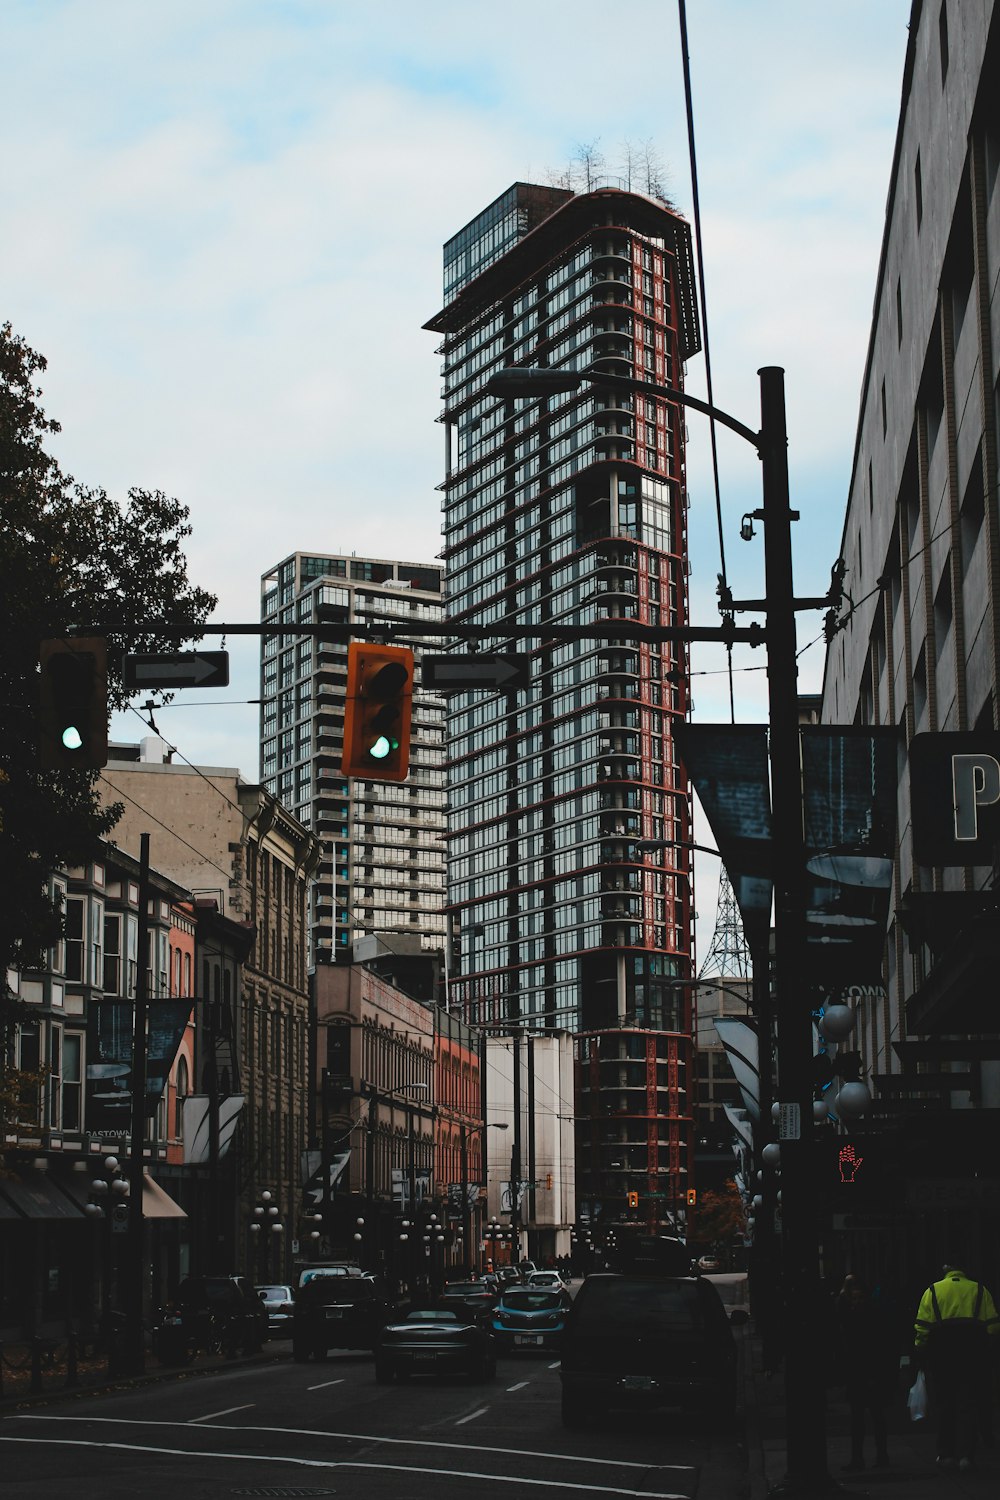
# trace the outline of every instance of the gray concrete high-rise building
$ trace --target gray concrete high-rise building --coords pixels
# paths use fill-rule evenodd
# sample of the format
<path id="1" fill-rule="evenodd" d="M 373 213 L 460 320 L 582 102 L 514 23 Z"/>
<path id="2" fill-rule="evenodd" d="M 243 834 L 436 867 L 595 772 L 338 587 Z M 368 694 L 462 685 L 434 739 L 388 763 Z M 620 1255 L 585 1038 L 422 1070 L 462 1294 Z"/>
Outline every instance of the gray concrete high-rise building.
<path id="1" fill-rule="evenodd" d="M 341 775 L 347 645 L 302 635 L 263 635 L 261 653 L 261 781 L 321 842 L 322 856 L 312 889 L 309 929 L 313 962 L 350 962 L 354 941 L 365 933 L 409 934 L 427 952 L 443 948 L 445 879 L 444 705 L 441 699 L 420 689 L 414 693 L 409 777 L 401 784 L 349 779 Z M 413 627 L 399 641 L 413 646 L 419 663 L 422 622 L 442 619 L 442 570 L 437 564 L 295 552 L 262 576 L 261 620 L 263 624 L 346 624 L 387 620 Z"/>

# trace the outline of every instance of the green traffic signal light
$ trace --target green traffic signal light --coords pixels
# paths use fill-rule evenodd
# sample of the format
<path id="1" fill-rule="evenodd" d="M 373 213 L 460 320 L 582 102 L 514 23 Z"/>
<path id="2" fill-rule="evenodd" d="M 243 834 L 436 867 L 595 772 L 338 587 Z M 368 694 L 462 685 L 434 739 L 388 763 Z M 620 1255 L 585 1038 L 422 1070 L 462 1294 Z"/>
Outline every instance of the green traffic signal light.
<path id="1" fill-rule="evenodd" d="M 344 775 L 387 781 L 405 781 L 408 765 L 413 674 L 413 652 L 407 648 L 367 643 L 350 643 L 348 649 L 348 674 L 345 698 L 344 745 L 341 764 Z"/>
<path id="2" fill-rule="evenodd" d="M 39 764 L 46 769 L 95 768 L 107 764 L 108 717 L 107 712 L 107 664 L 106 641 L 102 638 L 74 638 L 66 640 L 45 640 L 40 646 L 38 745 Z"/>

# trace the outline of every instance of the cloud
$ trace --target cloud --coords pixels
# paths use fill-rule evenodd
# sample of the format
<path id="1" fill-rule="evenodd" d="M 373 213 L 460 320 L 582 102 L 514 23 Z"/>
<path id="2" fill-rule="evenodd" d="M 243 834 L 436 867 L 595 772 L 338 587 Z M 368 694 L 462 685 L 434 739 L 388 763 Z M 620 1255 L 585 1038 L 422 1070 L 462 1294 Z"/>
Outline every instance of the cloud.
<path id="1" fill-rule="evenodd" d="M 583 141 L 599 141 L 613 173 L 623 140 L 656 142 L 681 208 L 691 209 L 676 15 L 657 0 L 635 0 L 625 18 L 595 0 L 568 7 L 513 0 L 501 7 L 385 0 L 377 8 L 328 0 L 51 0 L 44 7 L 12 0 L 4 9 L 5 86 L 0 108 L 7 231 L 0 238 L 3 315 L 49 359 L 44 405 L 64 426 L 58 454 L 79 479 L 123 495 L 130 485 L 166 488 L 192 508 L 191 575 L 220 593 L 219 619 L 255 620 L 262 572 L 296 549 L 432 559 L 440 549 L 441 405 L 436 339 L 421 328 L 441 303 L 441 243 L 515 180 L 546 180 Z M 851 0 L 829 9 L 786 0 L 703 0 L 688 17 L 716 402 L 754 426 L 761 363 L 786 367 L 792 488 L 804 517 L 795 540 L 797 583 L 822 591 L 839 543 L 898 104 L 910 0 Z M 253 706 L 216 710 L 192 694 L 157 720 L 188 758 L 257 774 L 257 719 Z M 691 490 L 692 620 L 714 623 L 719 552 L 705 422 L 691 414 L 688 465 Z M 760 464 L 744 443 L 719 433 L 727 562 L 733 586 L 752 598 L 761 592 L 761 544 L 738 541 L 739 516 L 760 504 Z M 698 717 L 729 718 L 725 651 L 701 646 L 693 651 Z M 766 717 L 766 682 L 759 653 L 734 652 L 737 717 Z M 257 641 L 233 636 L 233 702 L 257 697 Z M 801 657 L 802 683 L 818 682 L 822 647 Z M 704 360 L 689 367 L 691 390 L 704 393 Z M 115 730 L 138 738 L 143 727 L 133 714 Z M 708 921 L 708 876 L 698 891 L 702 922 Z M 819 625 L 811 615 L 801 626 L 804 643 Z"/>

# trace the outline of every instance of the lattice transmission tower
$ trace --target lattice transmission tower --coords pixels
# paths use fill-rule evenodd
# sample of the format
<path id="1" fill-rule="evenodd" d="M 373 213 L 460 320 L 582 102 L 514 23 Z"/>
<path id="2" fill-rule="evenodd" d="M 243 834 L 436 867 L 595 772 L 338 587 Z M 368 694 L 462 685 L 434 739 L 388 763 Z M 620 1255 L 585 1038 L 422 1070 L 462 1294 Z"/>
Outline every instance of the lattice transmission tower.
<path id="1" fill-rule="evenodd" d="M 722 868 L 716 922 L 711 947 L 699 971 L 699 980 L 709 975 L 728 976 L 746 979 L 752 977 L 752 963 L 737 903 L 725 868 Z"/>

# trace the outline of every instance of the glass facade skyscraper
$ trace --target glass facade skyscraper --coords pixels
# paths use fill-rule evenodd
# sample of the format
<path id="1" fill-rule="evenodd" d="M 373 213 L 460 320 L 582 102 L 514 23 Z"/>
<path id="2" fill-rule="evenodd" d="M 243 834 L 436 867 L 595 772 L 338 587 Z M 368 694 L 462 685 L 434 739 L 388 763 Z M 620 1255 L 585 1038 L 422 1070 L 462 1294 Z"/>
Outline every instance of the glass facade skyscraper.
<path id="1" fill-rule="evenodd" d="M 422 690 L 414 692 L 409 777 L 403 784 L 344 778 L 341 772 L 348 645 L 307 636 L 263 635 L 261 653 L 261 780 L 321 841 L 322 857 L 312 886 L 310 918 L 311 955 L 314 962 L 350 962 L 353 940 L 366 933 L 401 933 L 417 936 L 428 952 L 444 947 L 445 801 L 443 758 L 444 704 L 441 698 Z M 339 625 L 389 619 L 407 624 L 406 644 L 414 645 L 418 680 L 422 622 L 442 620 L 442 572 L 438 565 L 339 555 L 313 555 L 296 552 L 262 575 L 261 622 L 284 625 L 329 623 Z"/>
<path id="2" fill-rule="evenodd" d="M 450 1000 L 470 1021 L 500 1030 L 570 1030 L 577 1035 L 577 1207 L 590 1220 L 624 1218 L 630 1192 L 640 1196 L 629 1216 L 648 1227 L 670 1221 L 691 1163 L 691 980 L 690 792 L 673 743 L 672 724 L 688 714 L 688 663 L 685 645 L 600 639 L 602 623 L 634 620 L 648 626 L 685 624 L 688 617 L 684 421 L 676 403 L 598 382 L 574 392 L 528 400 L 497 398 L 485 389 L 495 370 L 516 365 L 596 370 L 679 387 L 685 359 L 700 347 L 687 223 L 660 200 L 610 188 L 580 194 L 516 183 L 445 246 L 445 306 L 426 326 L 442 335 L 448 468 L 443 488 L 448 621 L 461 641 L 463 626 L 490 628 L 485 649 L 529 649 L 533 684 L 527 694 L 453 694 L 448 701 L 448 908 L 457 960 Z M 584 626 L 595 638 L 562 642 L 546 635 L 549 624 Z M 538 627 L 527 647 L 506 632 L 513 625 Z M 642 855 L 639 840 L 667 841 L 667 851 Z"/>

